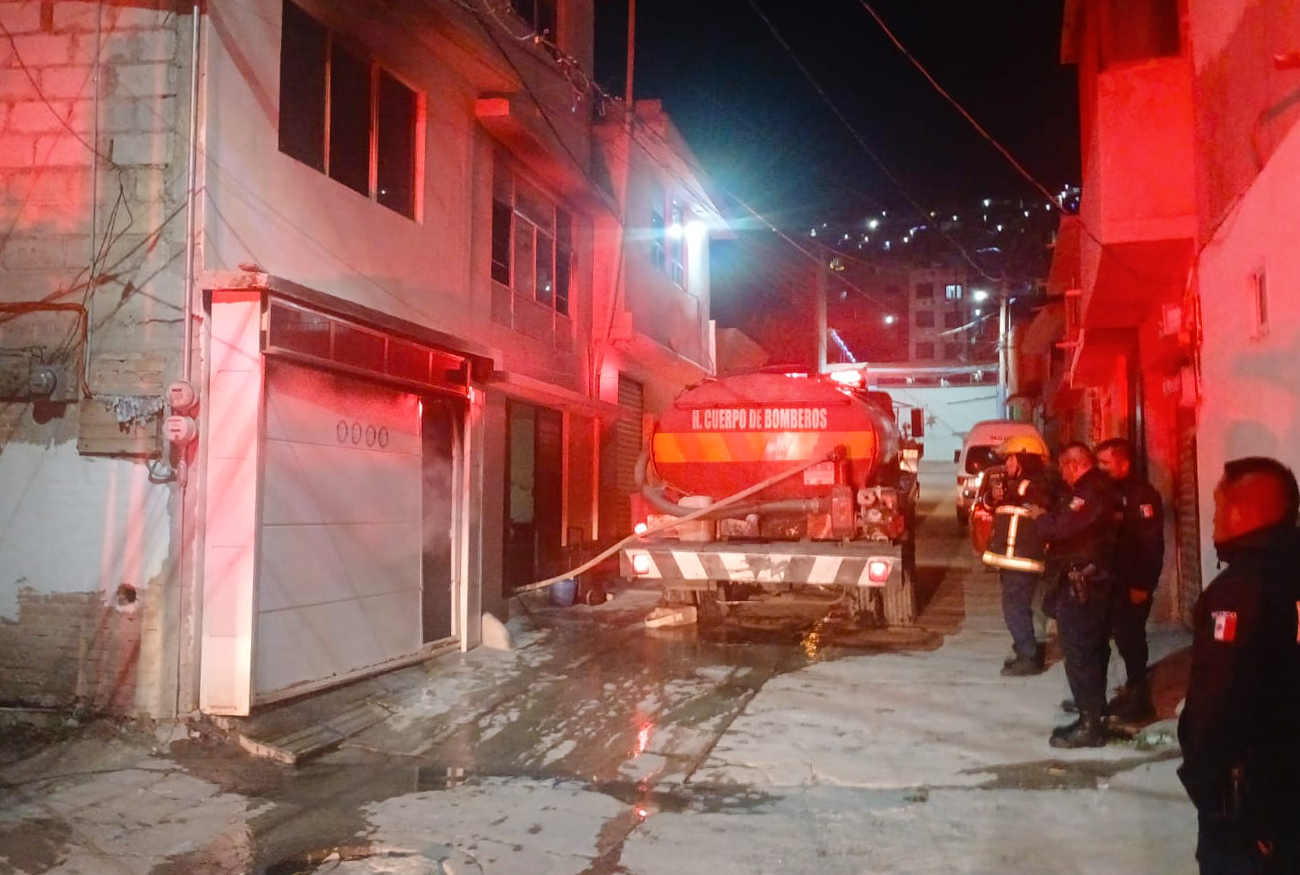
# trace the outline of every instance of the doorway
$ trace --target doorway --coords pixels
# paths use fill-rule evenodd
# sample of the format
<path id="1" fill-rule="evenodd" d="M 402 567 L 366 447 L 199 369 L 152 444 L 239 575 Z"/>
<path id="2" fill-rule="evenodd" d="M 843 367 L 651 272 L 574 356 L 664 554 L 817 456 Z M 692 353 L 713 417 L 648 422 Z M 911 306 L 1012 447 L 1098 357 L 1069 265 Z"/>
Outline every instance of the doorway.
<path id="1" fill-rule="evenodd" d="M 463 418 L 463 404 L 457 399 L 440 396 L 427 396 L 421 399 L 422 485 L 422 583 L 421 614 L 423 643 L 440 641 L 454 636 L 454 612 L 456 584 L 454 538 L 457 517 L 458 475 L 460 456 L 458 450 Z"/>
<path id="2" fill-rule="evenodd" d="M 563 416 L 559 411 L 511 400 L 507 407 L 507 463 L 503 595 L 508 596 L 518 587 L 562 570 Z"/>

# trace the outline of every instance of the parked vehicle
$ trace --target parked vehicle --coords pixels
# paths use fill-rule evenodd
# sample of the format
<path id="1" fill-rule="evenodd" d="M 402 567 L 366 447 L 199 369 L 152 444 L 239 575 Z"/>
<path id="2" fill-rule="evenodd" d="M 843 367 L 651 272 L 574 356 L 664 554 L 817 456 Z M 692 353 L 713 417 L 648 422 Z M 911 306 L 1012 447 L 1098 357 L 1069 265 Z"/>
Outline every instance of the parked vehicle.
<path id="1" fill-rule="evenodd" d="M 636 473 L 640 491 L 633 496 L 633 518 L 648 529 L 642 540 L 621 550 L 620 566 L 624 577 L 659 580 L 668 604 L 695 604 L 705 617 L 740 601 L 779 599 L 843 606 L 857 619 L 898 626 L 914 621 L 915 605 L 912 585 L 917 481 L 913 468 L 920 446 L 901 440 L 888 393 L 870 392 L 817 376 L 759 373 L 706 381 L 685 391 L 661 417 Z"/>
<path id="2" fill-rule="evenodd" d="M 959 527 L 966 528 L 971 508 L 978 491 L 978 481 L 983 472 L 1002 462 L 996 450 L 1001 443 L 1011 437 L 1022 437 L 1037 444 L 1037 451 L 1046 457 L 1047 453 L 1046 444 L 1038 430 L 1032 423 L 1009 420 L 984 420 L 974 424 L 964 439 L 962 448 L 955 453 L 954 460 L 957 464 L 956 481 L 957 486 L 956 503 L 956 517 Z"/>

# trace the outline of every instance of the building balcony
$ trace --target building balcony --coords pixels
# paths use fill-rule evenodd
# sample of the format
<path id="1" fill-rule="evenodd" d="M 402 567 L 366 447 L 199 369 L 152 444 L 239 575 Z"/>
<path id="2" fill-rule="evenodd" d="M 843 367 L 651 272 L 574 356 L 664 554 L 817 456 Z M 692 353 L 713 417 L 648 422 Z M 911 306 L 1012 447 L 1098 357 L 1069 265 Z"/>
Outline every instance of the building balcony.
<path id="1" fill-rule="evenodd" d="M 1081 214 L 1084 229 L 1081 239 L 1082 328 L 1128 327 L 1139 324 L 1171 289 L 1181 294 L 1196 232 L 1196 207 L 1191 64 L 1186 57 L 1172 57 L 1115 66 L 1096 75 L 1094 123 L 1088 132 Z"/>
<path id="2" fill-rule="evenodd" d="M 1067 341 L 1073 345 L 1072 375 L 1076 385 L 1103 378 L 1118 347 L 1129 344 L 1130 330 L 1159 315 L 1162 305 L 1181 301 L 1196 237 L 1192 80 L 1190 61 L 1182 56 L 1115 66 L 1095 76 L 1095 105 L 1090 129 L 1085 131 L 1086 151 L 1082 203 L 1074 244 L 1078 253 L 1073 326 L 1080 331 Z"/>

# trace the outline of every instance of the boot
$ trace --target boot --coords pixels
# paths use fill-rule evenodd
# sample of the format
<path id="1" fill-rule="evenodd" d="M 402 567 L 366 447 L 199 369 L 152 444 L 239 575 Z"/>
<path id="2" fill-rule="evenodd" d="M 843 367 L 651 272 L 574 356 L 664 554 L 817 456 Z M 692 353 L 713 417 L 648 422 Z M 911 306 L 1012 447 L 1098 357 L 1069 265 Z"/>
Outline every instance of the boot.
<path id="1" fill-rule="evenodd" d="M 1116 698 L 1120 701 L 1112 703 L 1109 712 L 1120 724 L 1134 724 L 1147 722 L 1155 718 L 1156 712 L 1151 696 L 1149 684 L 1144 681 L 1137 683 L 1131 684 L 1126 687 L 1126 696 Z"/>
<path id="2" fill-rule="evenodd" d="M 1078 714 L 1078 708 L 1074 699 L 1072 698 L 1066 698 L 1061 701 L 1060 706 L 1061 710 L 1066 713 L 1074 714 Z"/>
<path id="3" fill-rule="evenodd" d="M 1069 726 L 1054 731 L 1048 743 L 1054 748 L 1074 749 L 1103 747 L 1106 743 L 1107 737 L 1100 714 L 1092 711 L 1081 712 L 1079 720 Z"/>
<path id="4" fill-rule="evenodd" d="M 1042 667 L 1045 666 L 1046 647 L 1043 643 L 1036 645 L 1034 660 Z M 1013 651 L 1011 655 L 1004 659 L 1003 666 L 1005 668 L 1009 667 L 1022 658 Z"/>
<path id="5" fill-rule="evenodd" d="M 1043 664 L 1040 660 L 1019 657 L 1003 667 L 1000 674 L 1005 677 L 1017 677 L 1038 675 L 1046 671 Z"/>

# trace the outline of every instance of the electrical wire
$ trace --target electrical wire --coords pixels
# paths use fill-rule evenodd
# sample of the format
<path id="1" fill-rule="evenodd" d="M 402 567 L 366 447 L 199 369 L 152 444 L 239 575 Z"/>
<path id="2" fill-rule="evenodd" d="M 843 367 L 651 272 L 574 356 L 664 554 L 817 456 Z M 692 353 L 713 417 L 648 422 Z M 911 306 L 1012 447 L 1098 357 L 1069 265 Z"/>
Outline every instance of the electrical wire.
<path id="1" fill-rule="evenodd" d="M 918 70 L 928 83 L 1001 155 L 1006 159 L 1016 172 L 1047 198 L 1061 215 L 1077 217 L 1082 231 L 1099 247 L 1108 246 L 1078 214 L 1067 211 L 1062 201 L 1019 162 L 1009 149 L 984 128 L 962 104 L 955 99 L 901 41 L 867 0 L 857 0 L 899 52 Z M 1161 283 L 1176 282 L 1178 278 L 1144 271 L 1130 265 L 1111 247 L 1111 253 L 1116 265 L 1138 280 Z"/>
<path id="2" fill-rule="evenodd" d="M 866 142 L 804 64 L 768 17 L 757 4 L 756 0 L 747 0 L 748 4 L 762 21 L 773 37 L 786 52 L 799 70 L 849 133 L 886 178 L 904 198 L 923 221 L 928 221 L 930 211 L 923 207 L 903 185 L 900 180 Z M 967 250 L 940 229 L 939 233 L 972 267 L 980 275 L 991 282 L 1001 282 L 1006 277 L 996 277 L 988 273 Z"/>

